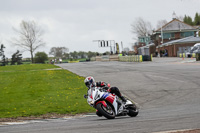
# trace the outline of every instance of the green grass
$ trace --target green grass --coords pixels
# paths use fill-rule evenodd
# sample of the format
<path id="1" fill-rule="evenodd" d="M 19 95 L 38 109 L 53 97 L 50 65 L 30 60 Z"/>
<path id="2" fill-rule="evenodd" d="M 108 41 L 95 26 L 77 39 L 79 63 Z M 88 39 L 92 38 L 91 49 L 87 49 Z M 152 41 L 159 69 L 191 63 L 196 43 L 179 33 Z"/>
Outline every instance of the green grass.
<path id="1" fill-rule="evenodd" d="M 14 117 L 27 116 L 35 116 L 49 113 L 68 114 L 73 114 L 89 112 L 93 112 L 95 110 L 89 106 L 86 101 L 83 97 L 84 94 L 86 94 L 87 89 L 84 84 L 84 77 L 81 77 L 69 71 L 61 69 L 57 70 L 46 70 L 44 69 L 59 68 L 53 65 L 47 64 L 29 64 L 31 65 L 8 66 L 0 67 L 0 118 Z"/>

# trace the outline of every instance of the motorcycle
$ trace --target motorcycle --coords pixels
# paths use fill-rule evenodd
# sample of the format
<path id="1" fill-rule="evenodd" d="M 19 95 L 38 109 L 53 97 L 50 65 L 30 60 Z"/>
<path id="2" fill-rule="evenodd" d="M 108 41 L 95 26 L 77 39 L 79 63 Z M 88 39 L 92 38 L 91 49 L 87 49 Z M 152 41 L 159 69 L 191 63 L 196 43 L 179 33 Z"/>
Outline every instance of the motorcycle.
<path id="1" fill-rule="evenodd" d="M 113 119 L 117 116 L 124 116 L 128 115 L 131 117 L 135 117 L 138 115 L 139 111 L 135 103 L 131 102 L 132 101 L 126 98 L 126 103 L 123 103 L 122 101 L 118 96 L 108 92 L 107 90 L 101 87 L 91 87 L 91 89 L 88 89 L 87 95 L 84 95 L 84 98 L 86 98 L 89 105 L 94 108 L 96 109 L 96 115 L 100 117 L 103 116 L 107 118 L 108 119 Z"/>

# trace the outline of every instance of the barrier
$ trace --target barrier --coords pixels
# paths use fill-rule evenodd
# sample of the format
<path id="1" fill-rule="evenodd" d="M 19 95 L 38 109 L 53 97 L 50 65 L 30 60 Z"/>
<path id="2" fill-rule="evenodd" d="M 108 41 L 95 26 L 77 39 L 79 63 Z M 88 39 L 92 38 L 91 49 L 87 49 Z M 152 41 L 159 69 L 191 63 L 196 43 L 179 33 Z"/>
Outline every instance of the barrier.
<path id="1" fill-rule="evenodd" d="M 143 61 L 152 61 L 152 56 L 147 55 L 143 55 L 142 58 Z"/>
<path id="2" fill-rule="evenodd" d="M 126 62 L 142 62 L 143 60 L 142 55 L 133 55 L 131 56 L 119 56 L 119 61 Z"/>
<path id="3" fill-rule="evenodd" d="M 78 63 L 80 61 L 68 61 L 68 63 Z"/>
<path id="4" fill-rule="evenodd" d="M 179 53 L 178 57 L 183 58 L 187 58 L 185 57 L 191 58 L 189 57 L 196 58 L 196 54 L 194 53 L 190 54 L 186 56 L 186 54 L 184 53 Z"/>
<path id="5" fill-rule="evenodd" d="M 131 56 L 101 56 L 103 57 L 99 56 L 96 56 L 96 61 L 114 61 L 129 62 L 139 62 L 148 61 L 152 61 L 152 55 L 150 56 L 146 55 L 148 56 L 145 56 L 146 57 L 144 61 L 144 56 L 141 55 L 133 55 Z"/>
<path id="6" fill-rule="evenodd" d="M 182 57 L 185 58 L 185 53 L 184 54 L 183 52 Z"/>
<path id="7" fill-rule="evenodd" d="M 195 58 L 196 58 L 196 54 L 194 53 L 192 53 L 192 57 Z"/>
<path id="8" fill-rule="evenodd" d="M 104 55 L 102 56 L 101 57 L 101 61 L 109 61 L 110 60 L 110 56 L 108 55 Z"/>

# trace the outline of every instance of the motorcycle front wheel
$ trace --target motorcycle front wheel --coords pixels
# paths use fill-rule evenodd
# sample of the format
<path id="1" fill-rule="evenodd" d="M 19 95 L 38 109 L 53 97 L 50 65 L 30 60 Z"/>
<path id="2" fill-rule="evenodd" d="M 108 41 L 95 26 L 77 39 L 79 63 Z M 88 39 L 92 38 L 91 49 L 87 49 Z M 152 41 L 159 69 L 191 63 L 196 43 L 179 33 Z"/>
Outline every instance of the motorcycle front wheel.
<path id="1" fill-rule="evenodd" d="M 96 107 L 100 114 L 101 114 L 108 119 L 114 119 L 115 117 L 115 113 L 111 106 L 109 105 L 108 104 L 106 108 L 102 103 L 98 103 L 96 106 Z"/>

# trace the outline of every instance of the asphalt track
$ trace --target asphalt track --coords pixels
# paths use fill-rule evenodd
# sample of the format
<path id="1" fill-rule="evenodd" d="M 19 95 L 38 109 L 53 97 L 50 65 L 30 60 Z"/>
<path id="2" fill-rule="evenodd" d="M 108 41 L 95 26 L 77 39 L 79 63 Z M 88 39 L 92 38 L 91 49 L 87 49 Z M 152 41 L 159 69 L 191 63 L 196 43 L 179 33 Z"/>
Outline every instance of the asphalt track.
<path id="1" fill-rule="evenodd" d="M 200 129 L 200 62 L 194 62 L 194 59 L 168 58 L 156 58 L 151 62 L 134 63 L 126 62 L 91 62 L 67 63 L 59 64 L 62 68 L 67 69 L 81 76 L 85 77 L 89 75 L 93 76 L 98 81 L 104 81 L 109 82 L 112 86 L 116 86 L 120 89 L 122 93 L 137 102 L 140 108 L 140 112 L 138 116 L 133 118 L 127 116 L 123 117 L 118 117 L 112 120 L 108 120 L 103 117 L 98 117 L 92 114 L 92 115 L 83 116 L 75 118 L 60 119 L 56 119 L 37 121 L 32 121 L 26 124 L 8 125 L 0 126 L 0 133 L 74 133 L 110 133 L 114 132 L 119 133 L 147 133 L 171 130 L 194 129 Z"/>

